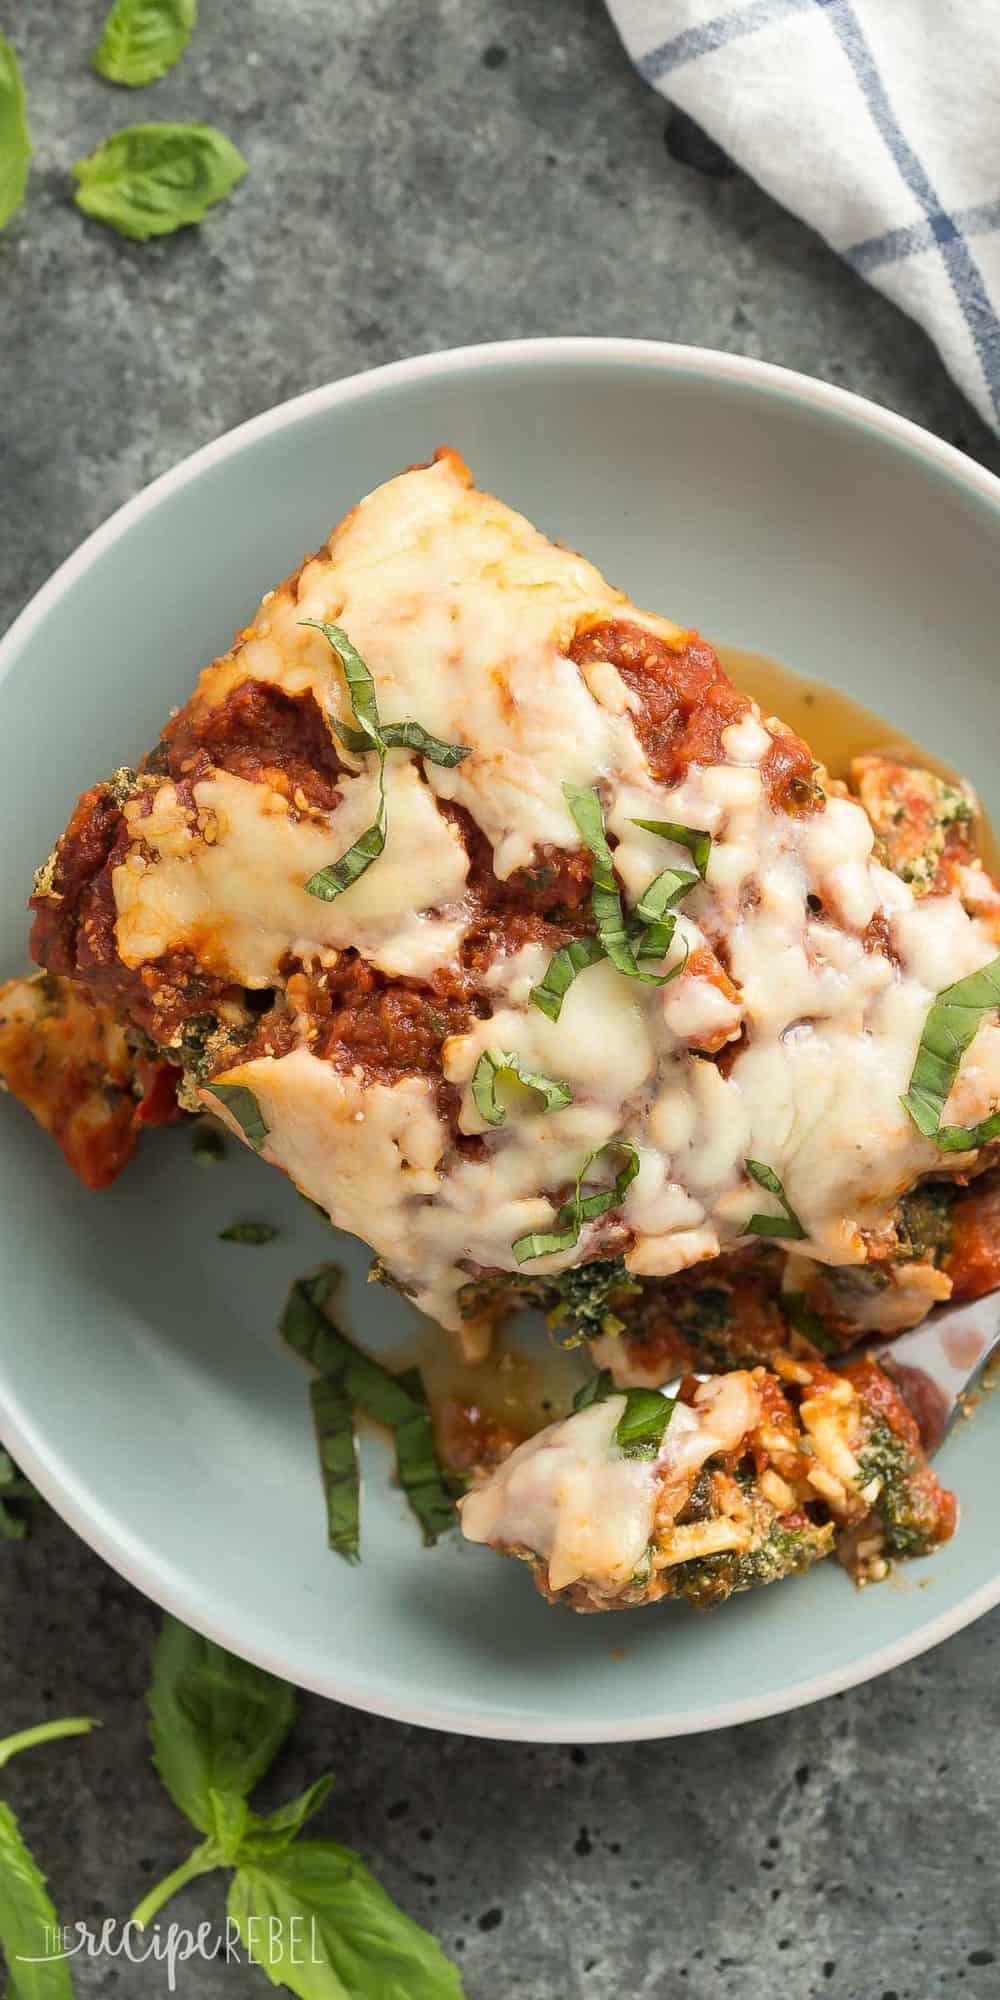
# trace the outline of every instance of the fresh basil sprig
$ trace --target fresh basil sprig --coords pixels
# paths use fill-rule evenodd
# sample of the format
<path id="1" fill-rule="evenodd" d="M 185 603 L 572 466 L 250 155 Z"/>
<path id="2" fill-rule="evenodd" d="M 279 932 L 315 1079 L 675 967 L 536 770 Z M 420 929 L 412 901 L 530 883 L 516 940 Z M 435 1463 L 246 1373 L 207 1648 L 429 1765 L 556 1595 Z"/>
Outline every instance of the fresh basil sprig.
<path id="1" fill-rule="evenodd" d="M 624 1390 L 617 1388 L 609 1371 L 602 1371 L 587 1382 L 577 1393 L 573 1402 L 574 1413 L 616 1395 L 625 1395 L 626 1406 L 614 1432 L 614 1441 L 623 1456 L 631 1458 L 651 1459 L 656 1457 L 676 1405 L 677 1398 L 662 1395 L 658 1391 L 639 1388 Z"/>
<path id="2" fill-rule="evenodd" d="M 620 1205 L 640 1166 L 638 1151 L 631 1142 L 615 1137 L 592 1151 L 584 1161 L 577 1177 L 574 1194 L 557 1213 L 555 1230 L 547 1232 L 532 1232 L 517 1239 L 510 1246 L 518 1264 L 574 1247 L 585 1222 L 595 1219 Z M 583 1194 L 583 1181 L 592 1164 L 608 1152 L 624 1152 L 626 1159 L 612 1186 Z"/>
<path id="3" fill-rule="evenodd" d="M 460 1976 L 432 1938 L 394 1905 L 355 1852 L 332 1841 L 300 1837 L 305 1823 L 324 1802 L 333 1780 L 324 1776 L 276 1812 L 257 1814 L 247 1797 L 273 1761 L 294 1719 L 296 1700 L 291 1687 L 167 1618 L 156 1650 L 150 1708 L 154 1761 L 171 1797 L 203 1837 L 192 1853 L 140 1902 L 131 1921 L 144 1927 L 179 1889 L 198 1876 L 223 1868 L 232 1870 L 227 1911 L 249 1954 L 273 1982 L 308 2000 L 372 2000 L 377 1996 L 406 1995 L 406 2000 L 463 2000 Z M 52 2000 L 64 2000 L 63 1989 L 53 1989 Z"/>
<path id="4" fill-rule="evenodd" d="M 418 1371 L 394 1376 L 354 1345 L 329 1316 L 326 1308 L 340 1272 L 329 1266 L 315 1278 L 296 1281 L 291 1290 L 280 1329 L 286 1345 L 320 1372 L 321 1379 L 340 1391 L 352 1409 L 360 1409 L 393 1432 L 399 1483 L 422 1529 L 425 1544 L 430 1545 L 455 1522 L 455 1509 L 434 1445 L 432 1424 Z M 332 1510 L 335 1537 L 330 1544 L 352 1561 L 356 1554 L 350 1532 L 351 1499 L 349 1462 L 342 1442 L 334 1453 L 332 1468 L 323 1456 L 324 1486 L 327 1494 L 328 1520 Z"/>
<path id="5" fill-rule="evenodd" d="M 942 990 L 933 1002 L 925 1022 L 908 1089 L 901 1101 L 918 1131 L 943 1151 L 973 1150 L 1000 1136 L 1000 1109 L 975 1127 L 942 1126 L 941 1118 L 965 1054 L 985 1014 L 1000 1006 L 1000 956 L 993 961 Z"/>
<path id="6" fill-rule="evenodd" d="M 260 1152 L 264 1141 L 270 1132 L 255 1095 L 247 1086 L 227 1084 L 221 1081 L 210 1080 L 204 1087 L 221 1102 L 243 1131 L 248 1142 L 255 1151 Z"/>
<path id="7" fill-rule="evenodd" d="M 197 0 L 115 0 L 104 23 L 100 41 L 92 57 L 92 67 L 106 80 L 128 87 L 140 87 L 161 79 L 172 69 L 185 49 L 197 23 Z"/>
<path id="8" fill-rule="evenodd" d="M 378 756 L 378 802 L 375 819 L 339 860 L 316 872 L 304 885 L 307 892 L 330 903 L 351 886 L 384 851 L 387 829 L 385 791 L 385 756 L 390 747 L 411 748 L 435 764 L 453 768 L 471 753 L 467 746 L 444 743 L 413 720 L 383 725 L 380 718 L 375 683 L 368 666 L 342 627 L 325 621 L 305 619 L 299 622 L 322 632 L 341 663 L 357 728 L 334 721 L 330 724 L 341 742 L 354 754 L 373 752 Z"/>
<path id="9" fill-rule="evenodd" d="M 541 1098 L 545 1113 L 562 1109 L 572 1101 L 572 1094 L 565 1082 L 526 1069 L 516 1052 L 485 1050 L 479 1059 L 472 1077 L 472 1095 L 481 1116 L 492 1126 L 500 1126 L 506 1121 L 507 1109 L 497 1098 L 497 1084 L 505 1075 L 513 1077 Z"/>
<path id="10" fill-rule="evenodd" d="M 758 1213 L 751 1216 L 742 1233 L 767 1238 L 804 1239 L 807 1233 L 788 1201 L 780 1178 L 768 1165 L 747 1158 L 744 1162 L 745 1171 L 756 1184 L 777 1198 L 784 1212 L 781 1216 Z"/>
<path id="11" fill-rule="evenodd" d="M 664 975 L 643 970 L 643 962 L 662 961 L 672 944 L 676 923 L 671 907 L 689 893 L 703 874 L 711 842 L 709 835 L 663 822 L 637 820 L 632 823 L 673 836 L 685 835 L 696 862 L 697 873 L 673 869 L 662 871 L 647 887 L 630 920 L 626 920 L 606 833 L 598 790 L 564 783 L 562 790 L 593 862 L 591 904 L 597 935 L 574 940 L 555 951 L 542 980 L 530 991 L 531 1002 L 553 1020 L 558 1020 L 565 995 L 579 973 L 605 956 L 623 973 L 646 984 L 666 985 L 681 974 L 687 963 L 690 948 L 685 944 L 683 958 Z"/>
<path id="12" fill-rule="evenodd" d="M 26 188 L 32 153 L 26 118 L 24 91 L 19 64 L 13 48 L 4 35 L 0 32 L 0 231 L 4 228 L 21 204 Z"/>
<path id="13" fill-rule="evenodd" d="M 0 1801 L 0 1950 L 6 1962 L 9 1983 L 5 1989 L 11 2000 L 72 2000 L 73 1991 L 67 1960 L 53 1955 L 58 1921 L 43 1875 L 27 1845 L 15 1814 L 5 1802 Z M 0 1741 L 0 1769 L 18 1754 L 64 1738 L 87 1733 L 97 1725 L 90 1717 L 76 1717 L 45 1723 L 25 1729 Z"/>
<path id="14" fill-rule="evenodd" d="M 215 127 L 197 124 L 148 123 L 129 126 L 115 134 L 73 168 L 76 204 L 86 215 L 113 228 L 124 237 L 138 241 L 162 236 L 203 220 L 209 208 L 229 195 L 247 171 L 245 160 L 229 139 Z"/>

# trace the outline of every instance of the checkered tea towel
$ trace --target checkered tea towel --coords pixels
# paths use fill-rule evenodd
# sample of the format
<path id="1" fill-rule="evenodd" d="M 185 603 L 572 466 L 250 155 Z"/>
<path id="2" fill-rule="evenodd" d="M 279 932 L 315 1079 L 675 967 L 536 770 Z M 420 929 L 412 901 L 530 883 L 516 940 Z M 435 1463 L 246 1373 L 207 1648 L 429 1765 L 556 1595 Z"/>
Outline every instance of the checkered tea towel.
<path id="1" fill-rule="evenodd" d="M 782 204 L 805 219 L 853 266 L 928 329 L 950 371 L 988 423 L 1000 430 L 1000 0 L 728 0 L 607 0 L 612 14 L 640 73 L 687 113 Z"/>

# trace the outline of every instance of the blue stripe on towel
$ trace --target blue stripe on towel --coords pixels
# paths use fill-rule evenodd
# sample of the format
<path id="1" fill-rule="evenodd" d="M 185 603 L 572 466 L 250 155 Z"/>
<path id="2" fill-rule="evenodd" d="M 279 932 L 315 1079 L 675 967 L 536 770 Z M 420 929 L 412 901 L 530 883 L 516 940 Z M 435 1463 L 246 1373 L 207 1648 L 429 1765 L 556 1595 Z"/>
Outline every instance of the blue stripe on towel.
<path id="1" fill-rule="evenodd" d="M 746 4 L 683 31 L 651 50 L 638 61 L 639 72 L 647 82 L 658 82 L 681 66 L 790 15 L 804 11 L 814 0 L 748 0 Z"/>

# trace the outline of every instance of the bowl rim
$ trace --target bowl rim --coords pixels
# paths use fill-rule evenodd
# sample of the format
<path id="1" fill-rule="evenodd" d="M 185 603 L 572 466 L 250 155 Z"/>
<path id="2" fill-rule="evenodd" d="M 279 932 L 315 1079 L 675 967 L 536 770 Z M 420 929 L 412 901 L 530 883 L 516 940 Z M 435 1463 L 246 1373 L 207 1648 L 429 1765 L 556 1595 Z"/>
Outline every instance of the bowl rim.
<path id="1" fill-rule="evenodd" d="M 842 387 L 751 357 L 693 346 L 624 337 L 553 336 L 459 346 L 397 360 L 313 388 L 253 416 L 195 450 L 128 500 L 87 536 L 30 598 L 0 640 L 0 683 L 35 629 L 89 566 L 158 505 L 260 439 L 343 404 L 361 403 L 399 385 L 502 366 L 643 368 L 725 384 L 813 410 L 885 441 L 986 505 L 1000 521 L 1000 479 L 956 448 L 910 420 Z M 295 1672 L 295 1684 L 378 1716 L 448 1732 L 506 1741 L 595 1743 L 651 1740 L 724 1728 L 784 1713 L 867 1682 L 933 1648 L 1000 1603 L 1000 1564 L 995 1577 L 913 1632 L 826 1674 L 810 1676 L 782 1690 L 664 1716 L 562 1727 L 550 1720 L 483 1709 L 473 1717 L 444 1704 L 382 1697 L 348 1676 Z M 2 1440 L 42 1496 L 83 1541 L 144 1595 L 212 1640 L 282 1678 L 289 1679 L 288 1661 L 244 1627 L 242 1615 L 219 1616 L 169 1559 L 152 1553 L 104 1504 L 88 1505 L 50 1467 L 33 1420 L 7 1397 L 2 1412 Z"/>

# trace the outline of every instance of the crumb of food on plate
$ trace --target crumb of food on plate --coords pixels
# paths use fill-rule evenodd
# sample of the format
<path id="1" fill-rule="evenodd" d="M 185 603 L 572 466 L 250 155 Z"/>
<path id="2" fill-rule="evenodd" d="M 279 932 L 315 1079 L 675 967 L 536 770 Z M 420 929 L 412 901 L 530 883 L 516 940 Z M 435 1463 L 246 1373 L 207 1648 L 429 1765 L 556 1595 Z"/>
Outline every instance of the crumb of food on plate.
<path id="1" fill-rule="evenodd" d="M 143 1037 L 134 1034 L 117 1003 L 105 1002 L 82 982 L 43 972 L 0 985 L 0 1083 L 25 1106 L 61 1148 L 69 1164 L 87 1187 L 107 1187 L 130 1161 L 142 1128 L 172 1122 L 179 1116 L 176 1098 L 177 1068 L 146 1048 Z"/>

